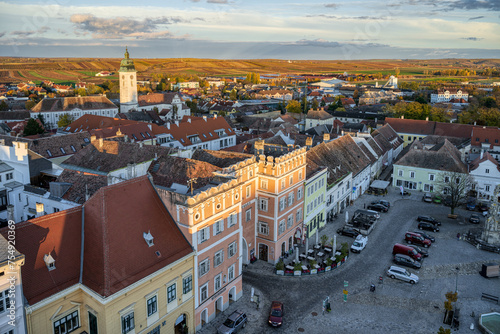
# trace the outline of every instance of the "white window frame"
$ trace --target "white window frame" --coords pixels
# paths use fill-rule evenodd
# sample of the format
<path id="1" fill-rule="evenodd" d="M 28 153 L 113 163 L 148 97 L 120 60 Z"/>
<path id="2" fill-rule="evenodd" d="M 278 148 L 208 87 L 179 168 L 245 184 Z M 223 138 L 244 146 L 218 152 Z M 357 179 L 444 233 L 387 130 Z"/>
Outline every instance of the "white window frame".
<path id="1" fill-rule="evenodd" d="M 230 266 L 229 265 L 228 272 L 228 282 L 232 281 L 233 279 L 234 281 L 235 275 L 235 264 L 234 264 Z"/>
<path id="2" fill-rule="evenodd" d="M 431 181 L 435 181 L 435 174 L 429 174 L 429 180 Z"/>
<path id="3" fill-rule="evenodd" d="M 235 241 L 228 245 L 228 258 L 230 258 L 237 254 L 237 242 Z"/>
<path id="4" fill-rule="evenodd" d="M 122 315 L 121 316 L 121 333 L 124 334 L 128 333 L 135 329 L 135 317 L 134 310 L 132 310 Z M 124 319 L 127 319 L 128 317 L 129 321 L 127 323 L 128 326 L 127 327 L 123 326 L 125 325 Z"/>
<path id="5" fill-rule="evenodd" d="M 485 170 L 486 175 L 487 173 L 488 175 L 490 171 L 487 167 Z"/>
<path id="6" fill-rule="evenodd" d="M 215 292 L 219 291 L 222 287 L 222 274 L 219 274 L 214 277 L 214 292 Z"/>
<path id="7" fill-rule="evenodd" d="M 415 171 L 410 171 L 409 174 L 410 179 L 411 178 L 415 178 L 415 174 L 416 176 Z"/>
<path id="8" fill-rule="evenodd" d="M 229 228 L 233 226 L 237 223 L 237 214 L 235 213 L 233 213 L 229 215 L 227 219 L 228 227 Z"/>
<path id="9" fill-rule="evenodd" d="M 296 221 L 297 223 L 301 221 L 302 221 L 303 215 L 302 209 L 300 207 L 297 211 L 296 216 Z"/>
<path id="10" fill-rule="evenodd" d="M 264 211 L 267 212 L 268 210 L 268 199 L 266 198 L 262 198 L 260 199 L 259 200 L 259 209 L 260 211 Z"/>
<path id="11" fill-rule="evenodd" d="M 175 282 L 167 287 L 167 304 L 169 304 L 175 302 L 177 298 L 177 287 Z M 173 299 L 171 295 L 172 294 L 172 290 L 173 292 Z M 173 288 L 173 290 L 170 288 L 174 287 Z"/>
<path id="12" fill-rule="evenodd" d="M 404 170 L 400 169 L 398 171 L 398 175 L 399 177 L 403 177 L 404 175 Z"/>
<path id="13" fill-rule="evenodd" d="M 210 260 L 211 259 L 207 258 L 205 259 L 199 263 L 199 269 L 198 274 L 199 272 L 199 277 L 201 277 L 208 273 L 210 270 Z"/>
<path id="14" fill-rule="evenodd" d="M 285 220 L 281 220 L 279 223 L 279 228 L 278 235 L 280 235 L 285 232 L 286 228 L 286 222 Z"/>
<path id="15" fill-rule="evenodd" d="M 289 206 L 293 205 L 294 199 L 294 192 L 290 192 L 292 193 L 289 193 L 288 198 L 288 206 Z"/>
<path id="16" fill-rule="evenodd" d="M 222 249 L 218 251 L 214 254 L 214 268 L 218 267 L 220 265 L 224 262 L 224 250 Z"/>
<path id="17" fill-rule="evenodd" d="M 285 206 L 286 200 L 287 200 L 285 196 L 281 198 L 280 197 L 279 204 L 279 210 L 282 211 L 286 208 L 286 204 Z"/>
<path id="18" fill-rule="evenodd" d="M 224 219 L 222 219 L 215 222 L 213 228 L 213 235 L 215 236 L 223 232 L 224 230 Z"/>
<path id="19" fill-rule="evenodd" d="M 183 294 L 187 294 L 191 292 L 193 288 L 193 278 L 191 274 L 183 278 Z"/>
<path id="20" fill-rule="evenodd" d="M 269 235 L 269 224 L 265 222 L 259 222 L 259 234 L 265 235 Z"/>
<path id="21" fill-rule="evenodd" d="M 148 318 L 149 318 L 155 315 L 158 311 L 158 298 L 157 294 L 155 294 L 146 299 L 146 305 L 147 310 L 146 314 Z M 151 300 L 154 299 L 154 304 L 152 302 L 151 305 L 156 305 L 155 306 L 155 310 L 150 315 L 149 305 L 150 305 L 149 301 Z"/>
<path id="22" fill-rule="evenodd" d="M 206 283 L 200 287 L 200 302 L 203 302 L 207 300 L 208 298 L 209 291 L 208 290 L 208 282 Z M 204 299 L 204 294 L 205 294 L 205 298 Z M 205 293 L 204 292 L 205 290 Z"/>
<path id="23" fill-rule="evenodd" d="M 302 199 L 303 193 L 303 188 L 299 188 L 297 191 L 297 198 L 298 200 Z"/>
<path id="24" fill-rule="evenodd" d="M 299 171 L 298 175 L 298 179 L 301 180 L 302 178 L 302 171 Z"/>
<path id="25" fill-rule="evenodd" d="M 266 180 L 261 180 L 261 189 L 267 190 L 268 188 L 268 181 Z"/>
<path id="26" fill-rule="evenodd" d="M 250 185 L 246 187 L 246 198 L 249 198 L 251 195 L 251 187 Z"/>
<path id="27" fill-rule="evenodd" d="M 289 215 L 287 219 L 287 228 L 289 228 L 293 226 L 293 219 L 294 215 L 292 214 L 293 215 Z"/>
<path id="28" fill-rule="evenodd" d="M 63 327 L 67 330 L 64 332 L 60 330 L 58 331 L 61 333 L 70 333 L 76 330 L 81 327 L 80 318 L 80 313 L 78 309 L 67 312 L 64 316 L 62 316 L 52 322 L 52 327 L 55 334 L 56 330 L 56 326 L 59 327 L 61 326 L 61 323 L 68 324 L 72 325 L 69 329 L 67 324 Z M 76 325 L 72 320 L 72 319 L 76 319 Z M 65 320 L 62 323 L 61 320 Z"/>
<path id="29" fill-rule="evenodd" d="M 5 291 L 0 292 L 0 314 L 7 312 L 7 308 L 8 308 L 10 304 L 9 293 L 9 289 L 3 290 Z"/>
<path id="30" fill-rule="evenodd" d="M 293 175 L 290 175 L 289 180 L 289 185 L 291 186 L 293 183 Z"/>
<path id="31" fill-rule="evenodd" d="M 198 231 L 199 238 L 198 239 L 198 243 L 200 244 L 208 240 L 209 240 L 210 236 L 210 226 L 206 226 L 208 227 L 203 228 Z"/>
<path id="32" fill-rule="evenodd" d="M 251 221 L 252 211 L 252 209 L 250 208 L 246 210 L 245 213 L 246 221 L 248 221 L 246 222 Z"/>
<path id="33" fill-rule="evenodd" d="M 281 182 L 281 190 L 285 188 L 286 184 L 285 183 L 285 179 L 282 179 Z"/>

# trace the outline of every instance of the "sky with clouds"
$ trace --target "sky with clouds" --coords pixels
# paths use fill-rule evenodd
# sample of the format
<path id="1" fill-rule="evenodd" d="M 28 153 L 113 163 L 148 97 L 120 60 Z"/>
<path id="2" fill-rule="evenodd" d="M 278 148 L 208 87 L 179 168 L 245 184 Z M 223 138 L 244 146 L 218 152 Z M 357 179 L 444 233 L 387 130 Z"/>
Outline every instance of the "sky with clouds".
<path id="1" fill-rule="evenodd" d="M 122 57 L 124 47 L 128 46 L 132 58 L 188 58 L 250 59 L 256 58 L 348 60 L 363 59 L 486 58 L 500 58 L 500 0 L 356 0 L 320 1 L 314 0 L 294 2 L 289 0 L 150 0 L 145 2 L 126 0 L 116 1 L 30 0 L 0 1 L 0 56 L 35 57 Z"/>

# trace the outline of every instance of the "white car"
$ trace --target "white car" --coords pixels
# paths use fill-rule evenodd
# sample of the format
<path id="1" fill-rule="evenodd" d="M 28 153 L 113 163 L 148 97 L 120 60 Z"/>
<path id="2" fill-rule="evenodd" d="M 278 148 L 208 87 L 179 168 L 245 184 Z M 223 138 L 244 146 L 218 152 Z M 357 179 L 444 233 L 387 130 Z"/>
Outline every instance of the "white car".
<path id="1" fill-rule="evenodd" d="M 360 235 L 357 236 L 351 247 L 351 251 L 354 253 L 360 253 L 366 246 L 368 239 L 368 237 L 364 236 L 360 234 Z"/>
<path id="2" fill-rule="evenodd" d="M 387 274 L 388 276 L 393 279 L 398 279 L 406 281 L 412 284 L 418 283 L 419 279 L 417 275 L 411 273 L 405 269 L 397 266 L 392 266 L 388 269 Z"/>

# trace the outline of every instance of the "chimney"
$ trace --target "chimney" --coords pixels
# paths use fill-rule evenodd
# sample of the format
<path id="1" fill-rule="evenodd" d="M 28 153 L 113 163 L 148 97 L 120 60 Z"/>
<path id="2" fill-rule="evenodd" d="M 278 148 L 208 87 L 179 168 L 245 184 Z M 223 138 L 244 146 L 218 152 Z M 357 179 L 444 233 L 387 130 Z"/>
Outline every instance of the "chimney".
<path id="1" fill-rule="evenodd" d="M 191 122 L 191 118 L 188 118 L 187 120 L 190 124 Z"/>
<path id="2" fill-rule="evenodd" d="M 483 151 L 481 148 L 480 155 L 480 159 L 483 159 Z"/>
<path id="3" fill-rule="evenodd" d="M 152 130 L 152 125 L 150 124 L 148 124 L 148 126 L 150 130 L 151 132 Z"/>
<path id="4" fill-rule="evenodd" d="M 311 137 L 307 137 L 306 140 L 306 145 L 309 149 L 312 145 L 312 139 Z"/>
<path id="5" fill-rule="evenodd" d="M 142 148 L 143 148 L 143 142 L 141 142 L 143 141 L 139 142 L 139 147 Z"/>
<path id="6" fill-rule="evenodd" d="M 203 119 L 206 123 L 207 121 L 207 116 L 203 116 Z"/>
<path id="7" fill-rule="evenodd" d="M 44 211 L 44 204 L 42 203 L 38 203 L 37 201 L 36 206 L 36 217 L 40 217 L 44 215 L 45 214 Z"/>
<path id="8" fill-rule="evenodd" d="M 330 134 L 328 133 L 324 133 L 323 136 L 323 141 L 325 142 L 330 140 Z"/>
<path id="9" fill-rule="evenodd" d="M 94 135 L 93 134 L 90 138 L 91 143 L 94 143 L 92 142 L 96 141 L 96 136 Z"/>
<path id="10" fill-rule="evenodd" d="M 175 120 L 175 123 L 178 128 L 179 126 L 179 121 L 177 120 Z"/>
<path id="11" fill-rule="evenodd" d="M 103 138 L 99 138 L 98 143 L 99 148 L 102 148 L 103 146 Z"/>
<path id="12" fill-rule="evenodd" d="M 8 221 L 13 221 L 15 224 L 14 215 L 14 205 L 10 204 L 8 205 L 7 206 L 7 217 Z"/>
<path id="13" fill-rule="evenodd" d="M 214 115 L 214 119 L 216 119 L 217 118 L 217 114 L 215 113 Z"/>
<path id="14" fill-rule="evenodd" d="M 167 129 L 171 130 L 170 129 L 170 122 L 168 122 L 166 123 Z"/>
<path id="15" fill-rule="evenodd" d="M 424 120 L 429 121 L 429 117 L 425 117 L 427 118 Z"/>

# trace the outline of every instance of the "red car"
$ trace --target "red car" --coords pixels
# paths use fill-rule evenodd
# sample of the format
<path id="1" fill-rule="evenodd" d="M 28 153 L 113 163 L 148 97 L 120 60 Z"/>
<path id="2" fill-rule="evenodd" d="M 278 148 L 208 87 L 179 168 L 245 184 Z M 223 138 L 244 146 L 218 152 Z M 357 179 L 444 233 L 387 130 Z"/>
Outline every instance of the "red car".
<path id="1" fill-rule="evenodd" d="M 408 244 L 414 244 L 421 245 L 426 248 L 430 246 L 431 245 L 431 241 L 428 239 L 426 239 L 421 235 L 417 233 L 411 232 L 406 232 L 405 235 L 405 239 Z"/>
<path id="2" fill-rule="evenodd" d="M 269 325 L 276 327 L 277 327 L 282 325 L 283 317 L 283 303 L 282 303 L 278 301 L 273 301 L 271 307 L 269 316 L 268 321 Z"/>

